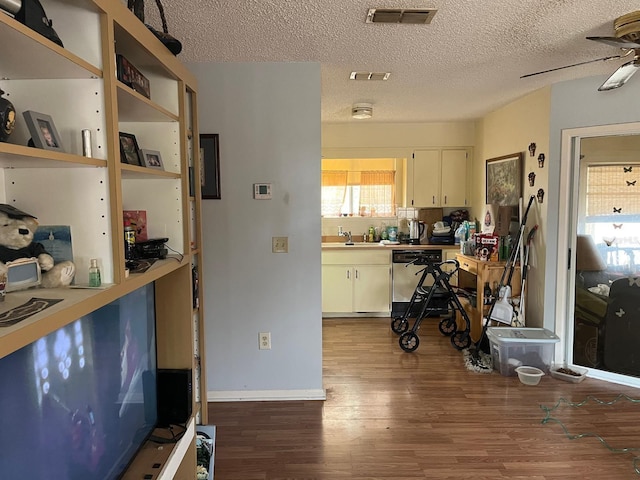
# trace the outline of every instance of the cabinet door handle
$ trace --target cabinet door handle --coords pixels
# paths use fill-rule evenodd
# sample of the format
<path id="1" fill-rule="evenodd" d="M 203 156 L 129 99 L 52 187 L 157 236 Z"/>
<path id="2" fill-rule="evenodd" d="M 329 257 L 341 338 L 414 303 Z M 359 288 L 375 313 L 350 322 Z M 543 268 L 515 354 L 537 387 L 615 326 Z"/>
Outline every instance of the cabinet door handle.
<path id="1" fill-rule="evenodd" d="M 356 268 L 355 273 L 355 279 L 358 279 L 359 278 L 358 271 Z"/>
<path id="2" fill-rule="evenodd" d="M 436 202 L 435 201 L 435 196 L 432 196 L 432 203 L 434 206 Z"/>
<path id="3" fill-rule="evenodd" d="M 445 195 L 444 198 L 444 204 L 447 204 L 447 195 Z"/>
<path id="4" fill-rule="evenodd" d="M 350 270 L 347 270 L 346 273 L 346 278 L 349 279 L 350 279 Z"/>

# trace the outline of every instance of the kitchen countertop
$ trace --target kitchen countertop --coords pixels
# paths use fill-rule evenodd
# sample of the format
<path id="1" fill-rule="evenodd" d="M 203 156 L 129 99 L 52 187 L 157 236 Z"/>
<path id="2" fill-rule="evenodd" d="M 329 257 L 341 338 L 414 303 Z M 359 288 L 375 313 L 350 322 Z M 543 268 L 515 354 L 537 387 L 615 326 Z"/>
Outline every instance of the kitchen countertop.
<path id="1" fill-rule="evenodd" d="M 347 245 L 343 242 L 322 242 L 322 250 L 346 250 L 369 249 L 400 250 L 460 250 L 460 245 L 439 245 L 435 244 L 415 245 L 403 244 L 389 245 L 385 245 L 378 243 L 374 243 L 356 242 L 352 245 Z"/>

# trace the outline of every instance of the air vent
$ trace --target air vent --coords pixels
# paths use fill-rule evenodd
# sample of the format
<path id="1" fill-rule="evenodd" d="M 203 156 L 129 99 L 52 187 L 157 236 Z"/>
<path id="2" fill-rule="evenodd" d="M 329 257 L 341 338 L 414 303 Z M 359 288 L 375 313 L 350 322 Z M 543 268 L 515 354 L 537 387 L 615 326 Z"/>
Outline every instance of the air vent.
<path id="1" fill-rule="evenodd" d="M 350 77 L 351 80 L 367 80 L 384 81 L 388 79 L 390 75 L 390 72 L 357 72 L 353 71 L 355 72 L 351 72 Z"/>
<path id="2" fill-rule="evenodd" d="M 414 24 L 430 24 L 437 11 L 436 9 L 369 9 L 367 14 L 366 23 L 391 23 Z"/>

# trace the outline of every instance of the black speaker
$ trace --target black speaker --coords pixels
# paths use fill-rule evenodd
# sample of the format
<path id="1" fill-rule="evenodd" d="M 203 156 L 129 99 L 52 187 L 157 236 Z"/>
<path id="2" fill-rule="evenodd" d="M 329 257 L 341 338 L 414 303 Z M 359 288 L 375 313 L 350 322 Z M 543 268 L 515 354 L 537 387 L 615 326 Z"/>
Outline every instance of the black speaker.
<path id="1" fill-rule="evenodd" d="M 157 374 L 157 396 L 158 426 L 162 427 L 166 427 L 172 424 L 185 424 L 191 416 L 192 410 L 192 369 L 158 369 Z"/>

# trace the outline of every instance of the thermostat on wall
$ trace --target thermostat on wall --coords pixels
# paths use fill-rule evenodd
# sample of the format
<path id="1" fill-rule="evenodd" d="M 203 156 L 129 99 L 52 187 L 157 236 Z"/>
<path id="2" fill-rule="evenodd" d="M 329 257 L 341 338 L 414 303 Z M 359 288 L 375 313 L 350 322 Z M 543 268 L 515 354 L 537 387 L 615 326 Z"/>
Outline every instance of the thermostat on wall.
<path id="1" fill-rule="evenodd" d="M 272 199 L 272 183 L 255 183 L 254 186 L 254 199 Z"/>

